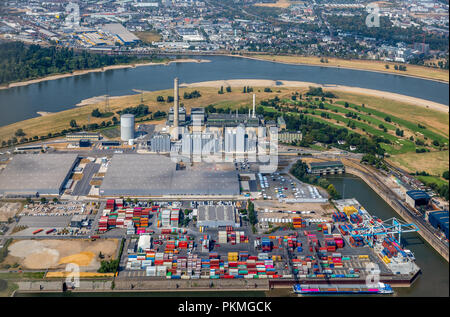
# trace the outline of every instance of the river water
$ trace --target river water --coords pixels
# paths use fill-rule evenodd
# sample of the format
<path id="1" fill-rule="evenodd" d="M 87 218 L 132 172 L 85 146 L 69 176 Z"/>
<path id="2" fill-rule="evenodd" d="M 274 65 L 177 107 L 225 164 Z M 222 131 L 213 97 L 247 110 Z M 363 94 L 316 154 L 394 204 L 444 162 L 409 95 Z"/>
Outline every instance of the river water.
<path id="1" fill-rule="evenodd" d="M 407 233 L 402 236 L 402 245 L 413 252 L 416 258 L 416 262 L 421 269 L 422 273 L 416 280 L 410 288 L 395 288 L 396 295 L 401 296 L 449 296 L 449 263 L 441 256 L 417 233 Z M 331 176 L 327 177 L 330 182 L 334 185 L 343 198 L 356 198 L 364 207 L 370 213 L 384 220 L 394 217 L 400 218 L 395 211 L 375 192 L 361 179 L 353 175 L 345 174 L 347 175 Z"/>
<path id="2" fill-rule="evenodd" d="M 114 96 L 133 94 L 133 89 L 154 90 L 168 89 L 172 87 L 174 77 L 180 77 L 180 83 L 190 83 L 204 81 L 234 79 L 261 79 L 303 81 L 321 84 L 334 84 L 372 89 L 391 92 L 411 96 L 449 105 L 449 97 L 448 84 L 439 82 L 403 76 L 365 71 L 315 66 L 293 65 L 225 56 L 209 56 L 202 58 L 211 61 L 207 63 L 172 63 L 168 65 L 141 66 L 141 67 L 110 70 L 103 72 L 98 72 L 41 82 L 29 85 L 0 90 L 0 126 L 38 116 L 37 111 L 55 112 L 68 109 L 85 99 L 107 94 Z"/>

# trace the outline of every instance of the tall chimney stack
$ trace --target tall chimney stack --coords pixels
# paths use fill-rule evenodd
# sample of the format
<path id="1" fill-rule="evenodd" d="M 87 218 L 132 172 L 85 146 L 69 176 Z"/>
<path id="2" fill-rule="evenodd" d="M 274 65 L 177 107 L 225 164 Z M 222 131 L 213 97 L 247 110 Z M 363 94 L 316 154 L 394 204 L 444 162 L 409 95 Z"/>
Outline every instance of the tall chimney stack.
<path id="1" fill-rule="evenodd" d="M 178 82 L 178 78 L 175 78 L 174 81 L 174 104 L 173 109 L 174 107 L 174 113 L 173 126 L 177 128 L 179 123 L 179 93 Z"/>
<path id="2" fill-rule="evenodd" d="M 256 101 L 255 100 L 256 96 L 257 95 L 253 94 L 253 118 L 255 118 L 255 109 Z"/>

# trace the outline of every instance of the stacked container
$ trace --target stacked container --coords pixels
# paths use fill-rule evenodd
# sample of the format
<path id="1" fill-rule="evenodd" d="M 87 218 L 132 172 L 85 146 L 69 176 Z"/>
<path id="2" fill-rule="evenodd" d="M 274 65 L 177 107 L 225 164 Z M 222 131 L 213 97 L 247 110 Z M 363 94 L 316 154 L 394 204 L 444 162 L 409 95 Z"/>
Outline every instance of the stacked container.
<path id="1" fill-rule="evenodd" d="M 227 237 L 227 232 L 225 231 L 219 231 L 218 234 L 218 242 L 222 244 L 226 244 L 228 242 Z"/>
<path id="2" fill-rule="evenodd" d="M 300 217 L 293 217 L 292 219 L 294 228 L 296 229 L 298 228 L 302 228 L 306 226 L 306 222 Z"/>
<path id="3" fill-rule="evenodd" d="M 363 237 L 359 236 L 351 236 L 349 240 L 351 246 L 356 247 L 360 247 L 364 246 L 364 242 Z"/>

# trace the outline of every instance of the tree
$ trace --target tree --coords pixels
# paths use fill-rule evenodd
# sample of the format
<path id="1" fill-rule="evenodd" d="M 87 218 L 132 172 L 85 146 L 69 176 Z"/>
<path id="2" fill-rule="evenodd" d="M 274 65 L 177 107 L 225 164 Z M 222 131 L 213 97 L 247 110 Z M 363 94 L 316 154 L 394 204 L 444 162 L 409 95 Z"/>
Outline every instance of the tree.
<path id="1" fill-rule="evenodd" d="M 44 197 L 43 196 L 40 200 L 42 204 L 46 203 L 47 201 L 48 200 Z"/>
<path id="2" fill-rule="evenodd" d="M 56 203 L 59 201 L 57 197 L 55 197 L 54 199 L 53 197 L 53 202 Z"/>
<path id="3" fill-rule="evenodd" d="M 19 137 L 27 135 L 23 132 L 23 131 L 22 129 L 18 129 L 15 133 L 15 136 Z"/>
<path id="4" fill-rule="evenodd" d="M 163 96 L 157 96 L 157 102 L 164 102 L 165 100 Z"/>
<path id="5" fill-rule="evenodd" d="M 230 86 L 227 86 L 226 90 L 228 93 L 232 91 Z"/>
<path id="6" fill-rule="evenodd" d="M 251 225 L 255 225 L 257 222 L 257 217 L 256 213 L 254 209 L 254 205 L 249 199 L 247 206 L 248 214 L 248 218 Z"/>
<path id="7" fill-rule="evenodd" d="M 444 171 L 442 175 L 443 178 L 447 180 L 449 180 L 449 171 L 447 170 L 448 171 Z"/>
<path id="8" fill-rule="evenodd" d="M 76 128 L 77 126 L 76 120 L 72 119 L 70 122 L 70 126 L 73 128 Z"/>
<path id="9" fill-rule="evenodd" d="M 98 108 L 97 108 L 93 110 L 91 114 L 93 117 L 101 117 L 102 115 Z"/>
<path id="10" fill-rule="evenodd" d="M 331 198 L 334 199 L 338 199 L 340 196 L 336 189 L 335 188 L 333 184 L 331 184 L 327 187 L 327 191 Z"/>

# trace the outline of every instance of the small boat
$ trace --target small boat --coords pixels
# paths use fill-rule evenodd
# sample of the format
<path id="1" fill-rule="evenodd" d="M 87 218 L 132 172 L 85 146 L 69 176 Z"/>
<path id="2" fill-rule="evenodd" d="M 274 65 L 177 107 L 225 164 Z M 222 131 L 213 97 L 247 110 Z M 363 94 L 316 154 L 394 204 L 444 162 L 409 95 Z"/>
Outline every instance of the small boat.
<path id="1" fill-rule="evenodd" d="M 415 261 L 415 257 L 412 251 L 411 251 L 407 249 L 403 249 L 403 250 L 409 258 L 410 258 L 414 261 Z"/>
<path id="2" fill-rule="evenodd" d="M 342 284 L 322 284 L 324 285 L 316 284 L 294 284 L 293 289 L 294 293 L 304 295 L 347 295 L 370 294 L 393 294 L 393 290 L 389 284 L 379 282 L 376 286 L 368 286 L 364 284 L 348 284 L 350 285 Z"/>

